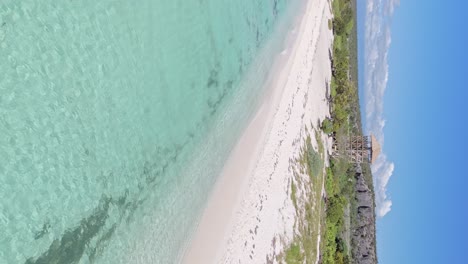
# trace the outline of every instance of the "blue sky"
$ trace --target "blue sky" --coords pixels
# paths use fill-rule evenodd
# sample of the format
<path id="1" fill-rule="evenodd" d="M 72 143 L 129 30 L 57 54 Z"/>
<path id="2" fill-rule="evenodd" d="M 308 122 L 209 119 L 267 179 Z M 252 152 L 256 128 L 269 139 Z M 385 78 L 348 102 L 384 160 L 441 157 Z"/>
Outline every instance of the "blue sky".
<path id="1" fill-rule="evenodd" d="M 375 134 L 383 143 L 383 154 L 373 167 L 377 207 L 377 239 L 379 263 L 440 263 L 447 264 L 468 263 L 468 130 L 468 1 L 406 0 L 357 0 L 359 4 L 360 35 L 360 93 L 363 97 L 362 104 L 366 130 Z"/>

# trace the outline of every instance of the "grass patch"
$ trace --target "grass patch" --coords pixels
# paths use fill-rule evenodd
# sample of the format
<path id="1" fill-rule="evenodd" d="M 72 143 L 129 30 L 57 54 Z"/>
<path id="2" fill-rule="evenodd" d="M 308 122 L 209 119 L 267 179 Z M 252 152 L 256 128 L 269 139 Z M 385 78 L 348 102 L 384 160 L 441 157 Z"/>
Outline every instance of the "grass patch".
<path id="1" fill-rule="evenodd" d="M 286 253 L 286 257 L 285 259 L 286 263 L 291 264 L 302 264 L 303 262 L 303 254 L 301 253 L 301 249 L 299 245 L 295 244 L 293 245 L 287 249 Z"/>
<path id="2" fill-rule="evenodd" d="M 297 232 L 292 243 L 285 249 L 282 259 L 286 264 L 305 263 L 315 263 L 319 254 L 317 251 L 318 235 L 320 234 L 321 226 L 321 219 L 323 211 L 321 200 L 321 192 L 324 178 L 323 171 L 324 162 L 322 158 L 323 152 L 323 146 L 320 142 L 318 152 L 313 148 L 310 135 L 308 135 L 301 149 L 300 155 L 296 162 L 296 169 L 309 176 L 307 181 L 301 177 L 299 173 L 294 173 L 295 177 L 291 185 L 291 198 L 296 210 L 297 218 L 296 226 Z M 297 186 L 303 186 L 307 194 L 298 198 Z M 320 133 L 316 133 L 316 138 L 320 139 Z"/>
<path id="3" fill-rule="evenodd" d="M 337 94 L 337 85 L 334 79 L 332 77 L 331 85 L 331 89 L 330 94 L 332 98 L 335 98 Z"/>
<path id="4" fill-rule="evenodd" d="M 334 45 L 333 43 L 334 49 L 334 50 L 338 50 L 339 51 L 343 50 L 343 40 L 342 36 L 336 36 L 334 40 Z"/>
<path id="5" fill-rule="evenodd" d="M 296 210 L 298 209 L 296 194 L 297 192 L 296 186 L 294 182 L 294 180 L 292 180 L 291 183 L 291 199 Z"/>
<path id="6" fill-rule="evenodd" d="M 316 177 L 320 174 L 323 167 L 323 161 L 321 157 L 323 154 L 323 148 L 324 150 L 323 144 L 319 140 L 319 152 L 315 151 L 312 145 L 310 134 L 306 138 L 305 146 L 302 149 L 300 157 L 300 162 L 302 169 L 302 173 L 307 173 L 310 178 Z"/>
<path id="7" fill-rule="evenodd" d="M 333 13 L 335 17 L 339 15 L 340 11 L 340 9 L 341 1 L 337 0 L 333 0 L 332 5 Z"/>
<path id="8" fill-rule="evenodd" d="M 321 136 L 320 130 L 315 130 L 315 138 L 318 145 L 318 152 L 323 159 L 324 157 L 324 151 L 325 153 L 323 142 Z M 323 167 L 319 168 L 322 169 L 322 168 Z M 319 125 L 320 127 L 320 124 Z"/>
<path id="9" fill-rule="evenodd" d="M 348 21 L 346 25 L 345 30 L 347 34 L 351 34 L 355 24 L 354 19 L 350 19 L 350 21 Z"/>

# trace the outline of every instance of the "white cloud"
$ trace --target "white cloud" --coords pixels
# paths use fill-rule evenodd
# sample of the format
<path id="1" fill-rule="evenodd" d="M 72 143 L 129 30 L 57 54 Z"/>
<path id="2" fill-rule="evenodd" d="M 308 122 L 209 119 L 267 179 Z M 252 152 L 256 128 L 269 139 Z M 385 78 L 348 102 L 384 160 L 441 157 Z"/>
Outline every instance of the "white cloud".
<path id="1" fill-rule="evenodd" d="M 391 17 L 393 15 L 395 7 L 399 6 L 400 2 L 400 0 L 391 0 L 387 1 L 385 8 L 386 15 Z"/>
<path id="2" fill-rule="evenodd" d="M 387 185 L 389 180 L 393 173 L 394 169 L 394 163 L 388 161 L 385 155 L 383 153 L 372 166 L 373 174 L 374 172 L 375 193 L 375 197 L 377 206 L 376 210 L 377 216 L 382 217 L 391 210 L 392 202 L 387 196 Z"/>
<path id="3" fill-rule="evenodd" d="M 374 134 L 383 147 L 384 141 L 384 134 L 385 120 L 383 115 L 384 103 L 384 96 L 387 85 L 389 73 L 388 60 L 388 53 L 391 42 L 391 38 L 390 21 L 395 9 L 399 4 L 400 0 L 368 0 L 366 8 L 365 43 L 365 54 L 366 58 L 365 67 L 365 94 L 366 116 L 366 130 L 370 133 Z M 373 175 L 376 200 L 376 212 L 378 217 L 383 217 L 391 210 L 392 202 L 387 195 L 387 185 L 394 169 L 394 163 L 387 160 L 386 156 L 383 152 L 372 166 Z"/>

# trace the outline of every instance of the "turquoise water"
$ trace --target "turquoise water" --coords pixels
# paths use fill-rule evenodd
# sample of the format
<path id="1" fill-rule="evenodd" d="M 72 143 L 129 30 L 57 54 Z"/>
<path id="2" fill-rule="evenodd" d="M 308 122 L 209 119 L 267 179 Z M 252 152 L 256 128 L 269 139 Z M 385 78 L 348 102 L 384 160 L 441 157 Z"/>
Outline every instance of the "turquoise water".
<path id="1" fill-rule="evenodd" d="M 156 0 L 126 1 L 108 0 L 32 1 L 2 0 L 0 7 L 0 263 L 172 263 L 178 260 L 224 161 L 255 107 L 273 58 L 281 49 L 281 43 L 298 1 L 274 0 L 178 0 L 168 1 Z"/>

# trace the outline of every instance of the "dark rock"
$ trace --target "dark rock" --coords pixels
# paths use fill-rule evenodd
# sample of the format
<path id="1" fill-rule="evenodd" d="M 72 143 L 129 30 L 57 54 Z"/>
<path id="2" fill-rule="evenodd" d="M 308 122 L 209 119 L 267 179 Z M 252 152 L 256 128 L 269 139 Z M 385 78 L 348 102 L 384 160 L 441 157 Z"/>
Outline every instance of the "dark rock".
<path id="1" fill-rule="evenodd" d="M 352 231 L 353 237 L 352 237 L 354 248 L 353 246 L 352 253 L 356 264 L 376 264 L 377 262 L 375 239 L 375 205 L 373 193 L 370 189 L 364 178 L 361 167 L 357 165 L 356 170 L 356 181 L 355 190 L 356 208 L 353 209 L 357 211 L 357 218 Z"/>

